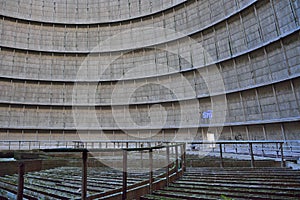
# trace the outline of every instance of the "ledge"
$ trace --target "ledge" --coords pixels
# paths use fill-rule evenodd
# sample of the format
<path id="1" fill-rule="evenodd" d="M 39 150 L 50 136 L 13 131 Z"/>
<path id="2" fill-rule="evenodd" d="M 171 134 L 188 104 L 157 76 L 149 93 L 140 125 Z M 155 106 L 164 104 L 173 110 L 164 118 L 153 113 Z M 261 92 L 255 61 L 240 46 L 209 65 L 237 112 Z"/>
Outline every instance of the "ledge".
<path id="1" fill-rule="evenodd" d="M 212 66 L 226 61 L 231 60 L 255 51 L 265 47 L 283 39 L 287 37 L 300 31 L 300 26 L 296 29 L 288 32 L 261 44 L 261 45 L 258 46 L 239 53 L 226 58 L 223 58 L 219 60 L 200 66 L 196 66 L 192 68 L 178 71 L 171 73 L 159 74 L 151 76 L 136 77 L 132 78 L 122 79 L 115 79 L 111 80 L 105 79 L 101 80 L 97 79 L 93 80 L 84 80 L 64 79 L 35 79 L 22 77 L 12 76 L 0 76 L 3 78 L 8 78 L 18 80 L 28 80 L 37 81 L 54 82 L 77 83 L 81 83 L 106 82 L 129 81 L 142 79 L 149 78 L 154 78 L 172 75 L 180 73 L 188 72 L 197 70 L 203 68 Z M 14 49 L 14 48 L 3 46 L 0 46 L 0 50 L 2 47 L 10 49 Z M 22 51 L 24 50 L 23 49 L 16 49 Z M 23 51 L 26 51 L 27 53 L 27 49 Z"/>
<path id="2" fill-rule="evenodd" d="M 140 19 L 147 18 L 147 17 L 161 13 L 163 13 L 167 11 L 183 4 L 187 2 L 187 0 L 176 0 L 177 2 L 170 6 L 165 7 L 163 10 L 158 10 L 147 14 L 141 15 L 136 15 L 133 17 L 121 19 L 117 19 L 108 21 L 97 21 L 83 22 L 79 22 L 73 21 L 75 22 L 65 21 L 60 21 L 46 20 L 40 21 L 36 19 L 28 18 L 20 18 L 16 16 L 11 15 L 7 15 L 3 14 L 0 13 L 0 17 L 7 17 L 12 19 L 26 21 L 36 23 L 50 24 L 65 25 L 95 25 L 100 24 L 98 25 L 104 24 L 119 23 L 131 21 Z"/>
<path id="3" fill-rule="evenodd" d="M 0 127 L 0 129 L 9 130 L 41 130 L 46 131 L 44 130 L 73 131 L 111 131 L 132 130 L 165 130 L 176 129 L 174 130 L 181 129 L 192 129 L 199 128 L 220 127 L 241 126 L 257 125 L 264 124 L 285 123 L 292 122 L 296 122 L 300 121 L 300 116 L 296 117 L 284 118 L 277 119 L 263 120 L 252 121 L 240 122 L 235 122 L 219 124 L 215 123 L 216 124 L 201 124 L 198 126 L 193 125 L 181 127 L 176 126 L 154 127 L 137 128 L 131 127 L 118 127 L 120 128 L 112 127 L 78 127 L 46 127 L 30 126 L 26 126 L 18 127 L 19 126 Z"/>
<path id="4" fill-rule="evenodd" d="M 205 98 L 213 97 L 223 95 L 227 95 L 239 92 L 243 92 L 249 90 L 277 84 L 282 82 L 296 79 L 300 77 L 300 74 L 295 74 L 286 78 L 280 79 L 273 81 L 266 82 L 263 84 L 258 84 L 232 90 L 224 91 L 224 92 L 208 94 L 198 95 L 193 98 L 178 99 L 162 100 L 158 101 L 136 102 L 131 102 L 124 104 L 110 104 L 106 103 L 100 104 L 84 104 L 66 103 L 62 104 L 58 103 L 54 103 L 48 104 L 40 102 L 32 102 L 10 101 L 0 100 L 0 104 L 22 105 L 37 106 L 58 107 L 105 107 L 118 106 L 139 105 L 148 105 L 160 103 L 160 104 L 178 102 L 182 102 Z"/>

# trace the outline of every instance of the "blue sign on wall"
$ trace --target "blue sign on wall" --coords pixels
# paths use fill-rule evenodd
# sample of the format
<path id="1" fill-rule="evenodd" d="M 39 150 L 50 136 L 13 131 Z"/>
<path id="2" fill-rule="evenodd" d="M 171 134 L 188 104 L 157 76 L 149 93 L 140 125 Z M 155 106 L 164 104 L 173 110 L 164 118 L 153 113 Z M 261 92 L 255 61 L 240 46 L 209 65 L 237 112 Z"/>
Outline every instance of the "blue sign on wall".
<path id="1" fill-rule="evenodd" d="M 212 110 L 208 110 L 202 113 L 202 118 L 205 119 L 212 119 L 213 115 L 213 111 Z"/>

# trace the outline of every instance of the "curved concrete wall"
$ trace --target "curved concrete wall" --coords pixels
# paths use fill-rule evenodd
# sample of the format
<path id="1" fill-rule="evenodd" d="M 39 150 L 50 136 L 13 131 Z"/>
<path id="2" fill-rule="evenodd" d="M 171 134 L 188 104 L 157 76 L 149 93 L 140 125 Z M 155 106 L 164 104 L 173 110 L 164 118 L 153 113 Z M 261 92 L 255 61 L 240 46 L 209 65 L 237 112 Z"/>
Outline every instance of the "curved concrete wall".
<path id="1" fill-rule="evenodd" d="M 217 16 L 212 16 L 207 8 L 211 7 L 208 3 L 198 4 L 185 4 L 177 9 L 161 13 L 152 17 L 138 20 L 131 20 L 130 22 L 87 25 L 74 25 L 48 24 L 16 19 L 17 18 L 3 18 L 2 23 L 2 39 L 1 44 L 6 46 L 11 47 L 41 51 L 72 52 L 88 52 L 94 49 L 97 45 L 101 44 L 101 48 L 106 52 L 112 50 L 116 51 L 126 49 L 132 49 L 132 45 L 135 40 L 127 37 L 121 38 L 121 41 L 115 45 L 111 43 L 107 44 L 104 42 L 116 35 L 133 32 L 138 28 L 154 27 L 162 29 L 161 33 L 167 36 L 164 38 L 158 37 L 155 33 L 150 31 L 143 35 L 143 44 L 138 47 L 148 46 L 159 43 L 166 42 L 166 40 L 173 40 L 179 37 L 168 33 L 170 29 L 183 34 L 188 35 L 209 28 L 211 29 L 213 25 L 221 21 L 224 21 L 233 15 L 239 13 L 239 11 L 244 10 L 256 1 L 251 0 L 247 5 L 242 4 L 232 10 L 231 13 L 225 14 L 224 10 L 219 7 L 210 8 L 219 12 Z M 193 15 L 187 15 L 187 13 L 193 13 Z M 220 6 L 218 3 L 213 4 Z M 233 20 L 241 20 L 237 18 Z M 202 13 L 203 10 L 207 13 Z M 259 20 L 255 18 L 254 21 Z"/>
<path id="2" fill-rule="evenodd" d="M 105 48 L 105 51 L 114 50 L 132 49 L 133 40 L 129 38 L 120 38 L 123 40 L 115 45 L 110 43 L 106 44 L 107 39 L 115 35 L 128 31 L 133 31 L 137 28 L 152 26 L 159 28 L 166 28 L 162 31 L 167 33 L 168 29 L 176 30 L 178 32 L 189 35 L 195 32 L 198 33 L 196 38 L 202 42 L 205 47 L 209 43 L 212 49 L 216 47 L 221 57 L 228 56 L 229 47 L 228 44 L 232 45 L 232 53 L 236 53 L 258 45 L 271 39 L 279 36 L 297 28 L 297 21 L 299 21 L 300 17 L 295 14 L 296 10 L 291 5 L 284 5 L 290 8 L 285 9 L 288 14 L 284 15 L 275 14 L 280 7 L 270 3 L 261 5 L 257 3 L 249 7 L 245 6 L 243 10 L 237 14 L 228 18 L 219 15 L 219 18 L 212 22 L 204 18 L 201 23 L 197 15 L 192 15 L 191 19 L 187 19 L 186 22 L 177 23 L 175 16 L 178 16 L 176 11 L 164 15 L 160 15 L 153 18 L 127 24 L 84 26 L 67 26 L 46 24 L 32 23 L 28 21 L 8 20 L 3 17 L 1 33 L 2 36 L 1 45 L 10 47 L 40 51 L 71 52 L 91 52 L 97 45 L 101 44 L 101 49 Z M 148 46 L 159 43 L 161 38 L 156 36 L 154 32 L 150 32 L 146 35 L 143 35 L 144 45 Z M 177 37 L 170 35 L 162 39 L 169 40 L 173 40 Z M 198 25 L 194 27 L 193 23 L 188 23 L 198 20 Z M 219 40 L 218 44 L 214 44 L 215 40 Z M 195 8 L 190 9 L 196 12 Z M 266 16 L 265 13 L 271 13 Z"/>
<path id="3" fill-rule="evenodd" d="M 83 0 L 77 1 L 57 0 L 53 1 L 49 0 L 42 1 L 36 0 L 16 0 L 12 1 L 3 1 L 2 0 L 0 14 L 26 20 L 47 22 L 51 23 L 74 24 L 86 24 L 104 22 L 121 21 L 148 15 L 165 10 L 186 1 L 187 0 L 164 0 L 160 1 L 146 0 L 130 0 L 126 1 L 112 0 L 108 1 L 104 0 Z"/>
<path id="4" fill-rule="evenodd" d="M 298 139 L 300 114 L 299 106 L 300 90 L 300 48 L 299 27 L 300 15 L 300 4 L 295 1 L 240 0 L 220 1 L 216 0 L 204 1 L 170 1 L 133 1 L 128 4 L 114 6 L 118 1 L 110 1 L 108 12 L 100 13 L 102 2 L 86 1 L 70 5 L 63 1 L 51 2 L 44 1 L 44 6 L 33 0 L 25 7 L 23 0 L 2 2 L 0 33 L 0 110 L 0 139 L 29 139 L 71 140 L 78 138 L 78 134 L 88 140 L 104 139 L 104 135 L 111 139 L 119 139 L 146 138 L 172 140 L 208 139 L 206 133 L 213 132 L 216 138 L 225 140 L 232 139 L 258 140 L 273 139 Z M 164 109 L 166 117 L 165 124 L 152 124 L 150 118 L 160 122 L 161 114 L 155 114 L 155 107 L 158 103 Z M 211 88 L 209 82 L 216 81 L 216 72 L 221 77 L 225 88 Z M 73 109 L 79 109 L 85 119 L 78 124 L 74 118 Z M 226 106 L 215 103 L 220 96 L 225 98 Z M 199 121 L 190 120 L 186 115 L 195 115 L 195 107 Z M 138 28 L 144 28 L 138 37 L 131 37 Z M 123 32 L 128 32 L 106 43 L 107 39 Z M 222 110 L 226 111 L 224 122 L 218 114 Z M 132 13 L 120 13 L 115 7 L 124 10 L 129 9 Z M 213 119 L 204 115 L 213 110 Z M 118 92 L 117 101 L 114 94 L 118 87 L 123 88 Z M 91 111 L 96 114 L 97 124 L 92 118 Z M 175 136 L 179 132 L 185 132 L 185 135 Z M 141 2 L 141 7 L 135 9 L 135 6 Z M 100 43 L 104 44 L 99 48 L 94 48 Z M 39 5 L 44 9 L 38 12 Z M 156 28 L 148 30 L 149 25 Z M 184 107 L 185 116 L 181 115 Z M 79 11 L 72 13 L 73 8 Z M 127 121 L 128 116 L 133 122 Z M 157 28 L 163 28 L 160 33 Z M 152 10 L 148 7 L 152 3 Z"/>
<path id="5" fill-rule="evenodd" d="M 256 123 L 261 123 L 271 121 L 280 121 L 296 119 L 300 119 L 299 104 L 298 100 L 300 96 L 300 78 L 290 80 L 281 82 L 243 91 L 227 94 L 228 113 L 226 120 L 225 125 Z M 75 128 L 73 121 L 72 106 L 63 106 L 63 99 L 56 99 L 57 101 L 61 100 L 62 106 L 28 105 L 13 104 L 9 106 L 1 106 L 1 127 L 4 128 L 8 126 L 14 128 L 22 127 L 37 128 L 41 129 L 44 128 L 69 129 Z M 99 126 L 106 129 L 131 128 L 139 128 L 143 127 L 149 129 L 155 129 L 159 128 L 150 124 L 151 103 L 130 105 L 129 111 L 134 122 L 141 127 L 130 127 L 130 122 L 123 119 L 129 116 L 123 114 L 123 110 L 128 106 L 117 106 L 113 107 L 108 106 L 104 106 L 88 108 L 81 108 L 82 113 L 88 113 L 88 109 L 94 109 L 99 118 L 100 126 L 91 120 L 87 119 L 85 128 L 90 128 L 94 129 Z M 180 124 L 188 124 L 185 120 L 181 118 L 180 107 L 183 104 L 189 105 L 191 101 L 186 101 L 181 104 L 177 102 L 169 102 L 161 103 L 167 111 L 167 118 L 165 127 L 169 127 L 180 128 Z M 213 109 L 211 98 L 201 98 L 199 105 L 199 114 L 209 110 Z M 112 108 L 116 114 L 122 116 L 123 127 L 119 127 L 115 122 L 112 112 Z M 201 119 L 200 126 L 204 126 L 209 125 L 209 121 L 205 119 Z M 197 124 L 191 124 L 192 127 L 197 127 Z M 183 106 L 188 109 L 188 106 Z"/>
<path id="6" fill-rule="evenodd" d="M 72 105 L 72 99 L 73 87 L 76 81 L 77 69 L 74 65 L 83 63 L 79 57 L 69 60 L 71 55 L 50 55 L 49 67 L 43 64 L 48 56 L 40 56 L 35 65 L 32 65 L 36 56 L 25 52 L 14 52 L 4 49 L 0 52 L 7 60 L 10 56 L 11 62 L 6 65 L 11 67 L 2 73 L 0 101 L 10 103 L 53 105 Z M 300 45 L 299 34 L 295 33 L 286 37 L 273 42 L 273 43 L 230 59 L 226 59 L 215 64 L 222 70 L 222 76 L 225 88 L 227 93 L 237 92 L 278 82 L 297 77 L 299 74 L 299 62 L 297 62 L 297 56 L 299 52 L 298 46 Z M 180 64 L 178 55 L 170 54 L 167 57 L 165 52 L 149 50 L 147 51 L 130 53 L 130 58 L 128 55 L 120 56 L 114 63 L 116 67 L 112 67 L 106 70 L 99 70 L 96 66 L 88 65 L 92 69 L 96 69 L 93 73 L 100 72 L 94 76 L 97 79 L 88 81 L 91 88 L 96 87 L 95 92 L 97 96 L 95 100 L 95 105 L 110 105 L 110 100 L 112 92 L 117 84 L 127 85 L 122 92 L 126 93 L 136 87 L 134 80 L 139 80 L 139 83 L 165 84 L 170 84 L 170 78 L 186 91 L 182 100 L 194 98 L 188 94 L 187 85 L 181 84 L 181 77 L 177 76 L 177 71 L 180 71 L 179 66 L 172 72 L 163 71 L 158 67 L 164 63 L 169 62 Z M 194 89 L 197 97 L 209 97 L 208 90 L 204 79 L 205 67 L 201 66 L 186 69 L 181 73 L 190 83 Z M 149 85 L 143 88 L 144 92 L 148 93 L 147 99 L 143 99 L 143 95 L 133 94 L 134 103 L 158 103 L 164 101 L 173 101 L 179 98 L 173 99 L 171 94 L 163 93 L 154 93 L 161 88 Z M 129 62 L 140 57 L 143 61 L 152 59 L 161 55 L 163 59 L 159 62 L 154 63 L 151 68 L 147 65 L 141 65 L 138 67 L 138 62 L 134 65 Z M 123 73 L 133 68 L 138 68 L 135 73 L 125 79 L 122 79 Z M 54 62 L 60 62 L 54 71 L 52 68 Z M 96 62 L 99 56 L 88 59 Z M 24 60 L 27 60 L 27 65 L 22 65 Z M 18 58 L 21 62 L 17 62 L 13 58 Z M 31 69 L 27 69 L 30 67 L 38 67 Z M 48 92 L 44 92 L 46 87 Z M 126 98 L 123 102 L 126 104 Z M 78 82 L 78 85 L 83 84 Z M 127 70 L 125 66 L 129 67 Z"/>

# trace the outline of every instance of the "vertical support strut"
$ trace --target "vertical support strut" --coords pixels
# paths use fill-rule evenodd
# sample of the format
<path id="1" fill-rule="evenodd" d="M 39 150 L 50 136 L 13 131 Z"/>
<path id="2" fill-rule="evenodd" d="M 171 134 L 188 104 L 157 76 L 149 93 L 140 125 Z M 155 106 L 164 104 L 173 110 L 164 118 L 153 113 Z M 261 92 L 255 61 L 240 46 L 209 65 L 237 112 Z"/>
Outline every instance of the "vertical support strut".
<path id="1" fill-rule="evenodd" d="M 254 159 L 253 148 L 253 144 L 251 143 L 249 143 L 250 150 L 251 162 L 251 167 L 254 168 L 255 166 Z"/>
<path id="2" fill-rule="evenodd" d="M 17 196 L 17 200 L 22 200 L 23 198 L 24 182 L 24 180 L 25 166 L 23 162 L 20 162 L 18 165 L 18 187 Z"/>
<path id="3" fill-rule="evenodd" d="M 123 178 L 122 193 L 122 200 L 126 200 L 127 198 L 127 151 L 125 150 L 123 150 Z"/>
<path id="4" fill-rule="evenodd" d="M 223 168 L 224 167 L 223 156 L 222 149 L 222 145 L 220 142 L 219 146 L 220 152 L 220 167 Z"/>
<path id="5" fill-rule="evenodd" d="M 149 193 L 152 194 L 153 190 L 153 151 L 151 148 L 149 151 Z"/>
<path id="6" fill-rule="evenodd" d="M 283 148 L 283 144 L 281 141 L 280 145 L 281 157 L 281 167 L 284 168 L 285 167 L 284 158 Z"/>
<path id="7" fill-rule="evenodd" d="M 179 174 L 178 176 L 179 169 L 178 154 L 178 147 L 176 144 L 175 149 L 175 155 L 176 159 L 175 162 L 176 174 L 176 178 L 178 178 Z"/>
<path id="8" fill-rule="evenodd" d="M 88 155 L 87 151 L 83 151 L 82 154 L 82 188 L 81 199 L 85 200 L 87 196 L 87 159 Z"/>
<path id="9" fill-rule="evenodd" d="M 170 155 L 170 151 L 169 146 L 166 146 L 166 163 L 167 161 L 166 170 L 166 186 L 170 185 L 169 184 L 169 178 L 170 174 L 169 167 Z"/>
<path id="10" fill-rule="evenodd" d="M 183 163 L 182 168 L 184 173 L 186 170 L 186 143 L 184 143 L 183 146 Z"/>
<path id="11" fill-rule="evenodd" d="M 181 150 L 181 167 L 183 172 L 185 172 L 186 157 L 185 155 L 186 145 L 185 143 L 180 146 Z"/>

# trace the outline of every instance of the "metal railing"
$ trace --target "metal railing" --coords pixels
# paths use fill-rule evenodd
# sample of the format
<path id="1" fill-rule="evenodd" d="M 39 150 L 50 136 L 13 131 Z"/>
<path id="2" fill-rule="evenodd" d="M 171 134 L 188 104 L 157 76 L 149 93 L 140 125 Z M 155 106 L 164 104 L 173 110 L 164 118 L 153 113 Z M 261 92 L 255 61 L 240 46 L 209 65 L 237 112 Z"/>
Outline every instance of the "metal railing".
<path id="1" fill-rule="evenodd" d="M 186 158 L 185 155 L 186 143 L 177 143 L 179 144 L 167 145 L 163 145 L 151 147 L 133 148 L 109 149 L 96 149 L 74 148 L 64 148 L 46 149 L 42 149 L 43 152 L 50 153 L 82 153 L 82 168 L 81 191 L 81 199 L 97 199 L 101 197 L 105 197 L 105 194 L 101 193 L 87 196 L 87 184 L 88 180 L 87 176 L 88 168 L 88 158 L 89 153 L 110 152 L 122 152 L 122 167 L 123 173 L 122 182 L 122 186 L 121 193 L 119 189 L 112 190 L 107 194 L 113 199 L 132 199 L 137 198 L 136 194 L 143 195 L 148 193 L 152 193 L 154 189 L 156 190 L 168 185 L 172 181 L 173 181 L 182 175 L 185 169 Z M 148 165 L 149 173 L 149 179 L 141 184 L 141 183 L 134 184 L 129 187 L 127 183 L 128 177 L 128 152 L 139 152 L 144 154 L 148 154 L 149 166 Z M 165 172 L 157 177 L 154 177 L 153 172 L 153 153 L 156 151 L 161 151 L 166 154 L 164 155 L 166 164 L 165 168 Z M 17 196 L 18 200 L 23 198 L 24 184 L 24 176 L 25 172 L 24 167 L 24 163 L 19 162 L 19 167 L 18 174 L 19 172 L 18 185 L 18 192 Z M 175 155 L 175 159 L 171 160 L 170 159 L 171 150 Z"/>
<path id="2" fill-rule="evenodd" d="M 27 150 L 53 148 L 81 148 L 94 149 L 99 148 L 97 149 L 104 148 L 135 148 L 153 146 L 164 143 L 164 142 L 157 140 L 127 140 L 109 140 L 89 141 L 73 140 L 69 141 L 65 140 L 3 140 L 1 141 L 0 142 L 0 150 Z"/>
<path id="3" fill-rule="evenodd" d="M 285 158 L 292 157 L 300 157 L 300 151 L 289 152 L 290 148 L 289 144 L 285 141 L 213 141 L 215 142 L 209 141 L 193 141 L 195 142 L 189 143 L 190 147 L 188 149 L 189 151 L 200 152 L 205 155 L 206 154 L 213 153 L 220 158 L 220 167 L 224 167 L 223 158 L 224 160 L 224 154 L 231 155 L 236 155 L 236 157 L 241 156 L 249 156 L 249 160 L 251 160 L 251 167 L 255 167 L 255 157 L 271 158 L 275 158 L 280 159 L 282 167 L 285 167 Z M 286 152 L 289 155 L 285 155 Z"/>
<path id="4" fill-rule="evenodd" d="M 254 155 L 258 155 L 264 157 L 281 158 L 281 149 L 280 143 L 282 144 L 282 148 L 286 157 L 300 157 L 300 140 L 291 140 L 279 141 L 269 140 L 265 141 L 263 140 L 261 141 L 192 141 L 194 142 L 178 141 L 179 142 L 186 143 L 187 147 L 187 150 L 210 151 L 216 152 L 219 151 L 219 147 L 213 147 L 221 144 L 223 153 L 229 153 L 238 155 L 247 154 L 250 152 L 250 147 L 249 143 L 252 143 L 252 150 Z M 163 144 L 171 144 L 176 142 L 161 141 L 157 140 L 113 140 L 85 141 L 75 140 L 71 141 L 61 140 L 2 140 L 0 143 L 0 150 L 27 150 L 40 149 L 63 148 L 75 148 L 98 149 L 103 149 L 112 148 L 116 149 L 125 148 L 133 148 L 148 147 L 155 146 Z"/>
<path id="5" fill-rule="evenodd" d="M 87 163 L 89 154 L 103 152 L 119 152 L 122 158 L 122 169 L 123 173 L 122 178 L 122 189 L 117 189 L 110 194 L 110 199 L 132 199 L 136 197 L 135 194 L 141 194 L 139 190 L 147 191 L 149 193 L 167 185 L 183 174 L 186 164 L 186 152 L 201 151 L 211 152 L 219 157 L 220 167 L 224 168 L 224 154 L 244 155 L 248 157 L 251 163 L 251 167 L 255 167 L 256 157 L 261 156 L 271 158 L 276 158 L 280 159 L 281 167 L 285 167 L 285 159 L 289 156 L 287 152 L 292 151 L 298 156 L 297 151 L 299 154 L 297 147 L 300 141 L 212 141 L 195 141 L 187 143 L 163 143 L 159 141 L 97 141 L 92 142 L 70 141 L 66 143 L 57 140 L 57 146 L 61 148 L 48 148 L 42 149 L 43 152 L 76 153 L 82 153 L 82 174 L 81 199 L 95 199 L 105 196 L 105 194 L 94 194 L 87 197 L 87 174 L 88 168 Z M 138 152 L 141 156 L 139 160 L 143 163 L 143 160 L 146 154 L 148 164 L 147 162 L 146 168 L 148 168 L 149 175 L 149 179 L 141 185 L 141 184 L 132 185 L 128 186 L 128 172 L 129 166 L 128 155 L 133 152 Z M 161 156 L 165 161 L 166 165 L 164 174 L 154 178 L 153 171 L 153 164 L 154 160 L 153 155 L 155 152 L 159 152 Z M 24 165 L 20 161 L 19 168 L 19 173 L 18 196 L 22 197 L 24 184 Z M 37 141 L 25 141 L 29 144 L 32 144 Z M 81 147 L 94 147 L 89 149 Z M 171 154 L 174 159 L 169 159 Z M 293 142 L 293 146 L 289 145 Z M 69 144 L 72 148 L 68 148 Z M 142 168 L 145 166 L 142 163 Z M 94 148 L 96 147 L 103 147 L 101 148 Z M 13 141 L 18 143 L 19 141 Z"/>

